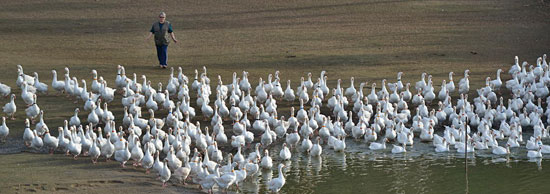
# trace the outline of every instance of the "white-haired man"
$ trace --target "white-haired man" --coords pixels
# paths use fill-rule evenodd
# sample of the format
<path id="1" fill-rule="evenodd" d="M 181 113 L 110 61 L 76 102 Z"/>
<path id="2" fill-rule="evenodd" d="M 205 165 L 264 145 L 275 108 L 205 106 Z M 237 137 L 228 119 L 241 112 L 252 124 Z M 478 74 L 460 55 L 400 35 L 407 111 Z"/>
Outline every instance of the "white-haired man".
<path id="1" fill-rule="evenodd" d="M 167 67 L 167 48 L 171 38 L 176 44 L 178 42 L 173 31 L 171 23 L 168 21 L 166 21 L 166 13 L 162 12 L 159 15 L 159 21 L 154 22 L 146 39 L 147 40 L 154 35 L 155 45 L 156 45 L 157 55 L 159 61 L 159 65 L 162 69 Z"/>

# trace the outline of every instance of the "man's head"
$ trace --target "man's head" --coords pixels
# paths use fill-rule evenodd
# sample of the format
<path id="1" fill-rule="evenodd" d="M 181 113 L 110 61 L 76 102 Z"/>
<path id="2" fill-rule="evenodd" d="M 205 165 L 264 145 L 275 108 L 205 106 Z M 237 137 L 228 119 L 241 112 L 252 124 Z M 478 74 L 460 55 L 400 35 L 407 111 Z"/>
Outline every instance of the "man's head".
<path id="1" fill-rule="evenodd" d="M 161 12 L 159 15 L 159 21 L 160 23 L 164 23 L 166 19 L 166 13 L 165 12 Z"/>

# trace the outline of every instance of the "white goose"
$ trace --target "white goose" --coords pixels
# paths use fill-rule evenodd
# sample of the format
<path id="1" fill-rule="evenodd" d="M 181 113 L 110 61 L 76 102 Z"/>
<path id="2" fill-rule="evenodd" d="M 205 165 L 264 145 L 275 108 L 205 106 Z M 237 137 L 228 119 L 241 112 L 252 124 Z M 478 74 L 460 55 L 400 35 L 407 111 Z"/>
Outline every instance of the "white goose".
<path id="1" fill-rule="evenodd" d="M 506 147 L 507 148 L 500 146 L 493 147 L 492 152 L 493 154 L 498 155 L 505 155 L 510 154 L 510 146 L 508 143 Z"/>
<path id="2" fill-rule="evenodd" d="M 91 92 L 96 93 L 100 93 L 101 85 L 101 84 L 98 80 L 98 75 L 96 70 L 95 69 L 91 71 L 92 77 Z"/>
<path id="3" fill-rule="evenodd" d="M 21 96 L 24 102 L 29 106 L 35 102 L 33 95 L 35 95 L 27 90 L 28 86 L 26 83 L 23 83 L 22 86 Z"/>
<path id="4" fill-rule="evenodd" d="M 23 69 L 21 65 L 17 65 L 18 70 L 18 80 L 16 82 L 17 86 L 21 86 L 23 82 L 25 82 L 32 86 L 33 84 L 34 86 L 34 78 L 31 76 L 24 74 L 24 73 Z"/>
<path id="5" fill-rule="evenodd" d="M 44 121 L 44 115 L 43 117 L 44 113 L 43 110 L 40 110 L 39 115 L 40 116 L 39 121 L 35 126 L 35 130 L 37 131 L 40 136 L 42 136 L 43 135 L 45 131 L 49 129 L 45 122 Z"/>
<path id="6" fill-rule="evenodd" d="M 528 151 L 527 156 L 529 158 L 542 158 L 542 154 L 541 151 L 542 147 L 538 147 L 540 148 L 536 151 L 531 151 L 533 150 Z"/>
<path id="7" fill-rule="evenodd" d="M 301 149 L 306 152 L 310 152 L 311 148 L 312 150 L 313 145 L 310 139 L 309 140 L 309 136 L 306 136 L 303 140 L 301 145 Z"/>
<path id="8" fill-rule="evenodd" d="M 262 159 L 261 160 L 260 167 L 264 168 L 265 169 L 271 169 L 273 165 L 272 160 L 273 159 L 269 156 L 269 152 L 266 148 L 264 151 L 264 155 Z"/>
<path id="9" fill-rule="evenodd" d="M 46 148 L 49 148 L 49 153 L 52 154 L 53 154 L 55 149 L 58 147 L 59 143 L 59 142 L 58 138 L 55 137 L 50 134 L 49 130 L 46 130 L 44 134 L 44 136 L 43 141 Z"/>
<path id="10" fill-rule="evenodd" d="M 71 136 L 69 136 L 70 144 L 69 142 L 68 149 L 69 153 L 73 155 L 73 159 L 76 160 L 78 156 L 81 153 L 82 149 L 82 144 L 75 142 L 74 138 Z"/>
<path id="11" fill-rule="evenodd" d="M 114 98 L 114 94 L 116 90 L 116 89 L 109 88 L 107 85 L 107 83 L 104 79 L 101 85 L 100 94 L 101 92 L 101 97 L 105 102 L 110 103 Z"/>
<path id="12" fill-rule="evenodd" d="M 449 72 L 449 81 L 446 85 L 446 90 L 450 92 L 448 93 L 453 93 L 455 90 L 455 85 L 453 79 L 454 72 Z"/>
<path id="13" fill-rule="evenodd" d="M 128 149 L 128 142 L 126 141 L 124 141 L 124 148 L 115 152 L 115 160 L 119 162 L 120 163 L 122 168 L 125 168 L 125 164 L 131 157 L 131 153 Z"/>
<path id="14" fill-rule="evenodd" d="M 491 83 L 493 87 L 494 90 L 498 91 L 502 85 L 502 81 L 500 76 L 502 71 L 502 69 L 498 69 L 497 72 L 497 74 L 496 79 L 492 80 Z"/>
<path id="15" fill-rule="evenodd" d="M 27 117 L 31 119 L 31 121 L 35 121 L 33 120 L 39 115 L 40 111 L 40 109 L 36 103 L 36 96 L 34 93 L 33 98 L 33 103 L 25 110 L 26 114 Z"/>
<path id="16" fill-rule="evenodd" d="M 343 152 L 346 147 L 345 140 L 345 136 L 340 136 L 340 137 L 336 139 L 333 143 L 333 147 L 334 151 L 339 152 Z"/>
<path id="17" fill-rule="evenodd" d="M 93 111 L 98 107 L 95 105 L 96 104 L 92 105 L 92 112 L 91 110 L 87 118 L 87 120 L 88 122 L 93 124 L 93 126 L 97 125 L 99 122 L 99 118 L 97 114 L 96 115 L 96 111 Z"/>
<path id="18" fill-rule="evenodd" d="M 10 102 L 6 103 L 3 108 L 3 112 L 10 116 L 11 120 L 15 120 L 15 116 L 16 108 L 15 101 L 16 95 L 14 94 L 12 94 L 10 98 Z"/>
<path id="19" fill-rule="evenodd" d="M 33 133 L 34 137 L 32 141 L 31 140 L 31 144 L 30 147 L 35 149 L 37 150 L 41 148 L 42 148 L 43 144 L 44 144 L 42 139 L 38 134 L 36 130 L 34 130 Z"/>
<path id="20" fill-rule="evenodd" d="M 63 81 L 58 81 L 57 77 L 57 73 L 56 70 L 52 70 L 53 77 L 52 78 L 52 88 L 58 92 L 58 94 L 64 91 L 65 87 L 65 82 Z"/>
<path id="21" fill-rule="evenodd" d="M 283 146 L 279 154 L 280 158 L 283 160 L 290 160 L 291 158 L 291 153 L 289 149 L 288 148 L 286 143 L 283 143 Z"/>
<path id="22" fill-rule="evenodd" d="M 310 154 L 310 156 L 320 156 L 322 153 L 322 148 L 320 144 L 320 138 L 319 135 L 316 139 L 316 142 L 311 149 Z"/>
<path id="23" fill-rule="evenodd" d="M 189 162 L 186 161 L 185 164 L 185 166 L 180 167 L 174 171 L 173 176 L 175 178 L 181 183 L 182 183 L 185 185 L 186 185 L 185 181 L 190 173 L 191 169 L 189 166 Z M 219 174 L 217 166 L 215 170 L 218 174 L 219 177 Z M 213 185 L 214 183 L 213 178 L 211 184 Z"/>
<path id="24" fill-rule="evenodd" d="M 386 142 L 389 141 L 385 138 L 384 138 L 381 143 L 375 142 L 373 142 L 369 145 L 369 149 L 374 150 L 381 150 L 386 149 Z"/>
<path id="25" fill-rule="evenodd" d="M 7 137 L 9 134 L 9 129 L 6 124 L 6 118 L 4 117 L 2 117 L 2 125 L 0 127 L 0 140 L 1 142 L 5 142 L 7 138 Z"/>
<path id="26" fill-rule="evenodd" d="M 469 70 L 465 70 L 464 74 L 464 78 L 462 78 L 459 82 L 459 92 L 460 94 L 464 94 L 468 93 L 470 88 L 469 81 Z"/>
<path id="27" fill-rule="evenodd" d="M 151 154 L 148 144 L 152 144 L 149 142 L 148 142 L 143 145 L 145 145 L 144 147 L 145 151 L 143 159 L 141 161 L 141 166 L 145 169 L 147 174 L 149 173 L 151 168 L 152 168 L 154 163 L 154 159 L 152 155 Z"/>
<path id="28" fill-rule="evenodd" d="M 137 166 L 141 165 L 141 163 L 144 157 L 144 154 L 141 148 L 141 146 L 139 141 L 139 137 L 135 136 L 135 144 L 131 151 L 131 159 L 134 161 L 133 166 Z"/>
<path id="29" fill-rule="evenodd" d="M 0 83 L 0 95 L 4 97 L 7 97 L 11 92 L 11 87 L 8 86 L 4 84 Z"/>
<path id="30" fill-rule="evenodd" d="M 406 153 L 406 147 L 405 145 L 401 146 L 397 145 L 393 145 L 392 152 L 394 154 L 402 153 Z"/>
<path id="31" fill-rule="evenodd" d="M 213 113 L 213 110 L 211 106 L 210 106 L 206 103 L 202 103 L 201 111 L 202 111 L 205 121 L 206 120 L 212 117 Z"/>
<path id="32" fill-rule="evenodd" d="M 48 89 L 48 85 L 39 81 L 38 73 L 36 72 L 34 72 L 34 85 L 33 85 L 36 89 L 39 92 L 43 93 L 47 93 Z"/>
<path id="33" fill-rule="evenodd" d="M 80 112 L 79 108 L 76 108 L 74 112 L 74 115 L 70 118 L 69 123 L 70 126 L 79 126 L 81 124 L 80 120 L 78 116 L 79 111 Z"/>
<path id="34" fill-rule="evenodd" d="M 160 176 L 159 177 L 162 183 L 162 186 L 165 187 L 166 187 L 166 182 L 170 179 L 171 175 L 171 172 L 169 168 L 168 167 L 168 162 L 166 158 L 165 161 L 161 171 L 159 173 Z"/>
<path id="35" fill-rule="evenodd" d="M 23 138 L 25 145 L 25 146 L 29 147 L 34 137 L 34 135 L 31 129 L 30 128 L 30 123 L 29 119 L 26 119 L 25 122 L 25 127 L 24 131 Z"/>
<path id="36" fill-rule="evenodd" d="M 278 168 L 279 174 L 279 176 L 278 177 L 271 180 L 267 183 L 268 189 L 272 191 L 273 192 L 279 192 L 281 188 L 285 185 L 286 181 L 282 170 L 284 166 L 283 164 L 279 164 Z"/>
<path id="37" fill-rule="evenodd" d="M 348 98 L 352 98 L 350 97 L 353 96 L 356 92 L 357 91 L 354 85 L 354 77 L 351 77 L 350 80 L 350 87 L 348 87 L 345 91 L 344 95 L 348 97 Z"/>
<path id="38" fill-rule="evenodd" d="M 90 148 L 88 153 L 91 159 L 93 164 L 97 163 L 97 161 L 101 153 L 99 146 L 99 140 L 92 138 L 92 146 Z"/>
<path id="39" fill-rule="evenodd" d="M 106 161 L 110 160 L 115 151 L 115 147 L 110 140 L 109 140 L 111 136 L 110 133 L 107 133 L 106 137 L 107 141 L 106 141 L 105 145 L 102 146 L 100 150 L 101 150 L 101 156 L 105 157 Z"/>
<path id="40" fill-rule="evenodd" d="M 291 102 L 295 100 L 295 95 L 294 91 L 291 87 L 291 82 L 289 79 L 287 82 L 287 88 L 286 88 L 283 96 L 284 100 Z"/>
<path id="41" fill-rule="evenodd" d="M 227 191 L 228 188 L 235 183 L 237 178 L 236 175 L 235 171 L 232 169 L 231 168 L 230 172 L 227 172 L 221 176 L 213 179 L 215 180 L 215 181 L 221 189 L 225 189 Z"/>

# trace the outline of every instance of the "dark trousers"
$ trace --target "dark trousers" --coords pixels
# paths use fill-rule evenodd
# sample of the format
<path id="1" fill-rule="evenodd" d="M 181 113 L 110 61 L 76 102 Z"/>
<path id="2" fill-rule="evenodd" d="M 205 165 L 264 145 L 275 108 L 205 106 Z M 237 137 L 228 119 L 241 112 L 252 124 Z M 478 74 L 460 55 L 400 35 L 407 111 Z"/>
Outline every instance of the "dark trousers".
<path id="1" fill-rule="evenodd" d="M 157 55 L 159 61 L 159 65 L 167 66 L 167 49 L 168 45 L 156 45 Z"/>

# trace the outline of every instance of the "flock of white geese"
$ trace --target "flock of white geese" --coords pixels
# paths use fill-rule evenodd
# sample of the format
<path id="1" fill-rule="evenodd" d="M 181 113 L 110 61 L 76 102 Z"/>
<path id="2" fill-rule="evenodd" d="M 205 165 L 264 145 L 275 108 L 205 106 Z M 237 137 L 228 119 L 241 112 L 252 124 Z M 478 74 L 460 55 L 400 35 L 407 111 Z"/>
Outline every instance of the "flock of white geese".
<path id="1" fill-rule="evenodd" d="M 413 138 L 432 144 L 435 152 L 474 152 L 478 150 L 489 150 L 496 155 L 509 155 L 511 148 L 524 146 L 528 149 L 527 158 L 541 158 L 543 153 L 550 153 L 550 145 L 543 145 L 542 140 L 549 137 L 548 129 L 544 123 L 550 123 L 550 108 L 544 109 L 542 103 L 543 99 L 549 105 L 550 68 L 545 55 L 537 59 L 536 65 L 529 65 L 526 61 L 520 64 L 518 56 L 508 72 L 512 78 L 503 82 L 500 76 L 502 70 L 498 69 L 495 79 L 487 78 L 484 87 L 475 90 L 478 94 L 472 101 L 467 98 L 471 90 L 469 80 L 469 70 L 465 70 L 464 75 L 456 84 L 450 71 L 448 80 L 443 80 L 438 92 L 434 87 L 431 75 L 423 73 L 421 79 L 413 84 L 401 82 L 402 71 L 398 73 L 395 82 L 382 81 L 379 90 L 374 82 L 369 93 L 362 93 L 367 83 L 360 83 L 357 90 L 352 76 L 348 88 L 343 87 L 339 78 L 335 88 L 328 88 L 325 70 L 315 82 L 310 72 L 294 90 L 287 80 L 287 87 L 283 89 L 279 72 L 270 75 L 266 81 L 261 78 L 255 88 L 250 82 L 246 71 L 239 77 L 234 72 L 231 84 L 224 84 L 219 75 L 215 88 L 211 88 L 211 81 L 204 66 L 204 72 L 195 71 L 194 80 L 189 80 L 180 67 L 175 75 L 173 67 L 165 87 L 160 82 L 155 89 L 143 74 L 141 84 L 134 72 L 133 78 L 127 77 L 123 66 L 118 66 L 114 87 L 109 87 L 106 81 L 93 70 L 91 85 L 70 75 L 69 69 L 65 67 L 63 79 L 59 80 L 56 71 L 52 70 L 53 78 L 50 85 L 40 81 L 37 72 L 32 76 L 24 74 L 22 66 L 18 65 L 17 87 L 21 88 L 21 96 L 26 106 L 26 115 L 23 139 L 26 146 L 36 150 L 46 148 L 52 153 L 56 151 L 77 157 L 81 155 L 89 157 L 95 164 L 100 157 L 109 160 L 113 158 L 123 166 L 132 159 L 134 166 L 146 169 L 147 174 L 151 168 L 157 173 L 164 186 L 172 178 L 183 184 L 189 179 L 211 193 L 213 188 L 226 190 L 238 185 L 261 170 L 271 170 L 274 162 L 281 162 L 278 166 L 278 177 L 267 182 L 268 189 L 277 193 L 285 184 L 282 161 L 292 159 L 291 149 L 296 149 L 313 157 L 319 157 L 324 149 L 332 149 L 338 152 L 345 151 L 347 137 L 370 144 L 368 149 L 397 154 L 407 152 L 407 147 L 414 144 Z M 36 102 L 37 96 L 47 93 L 50 88 L 84 105 L 75 109 L 73 116 L 64 122 L 64 126 L 58 127 L 58 136 L 51 135 L 43 117 L 43 112 Z M 11 98 L 2 111 L 13 120 L 17 107 L 10 87 L 0 82 L 0 95 Z M 297 111 L 292 106 L 289 118 L 279 117 L 277 101 L 299 101 L 300 106 Z M 124 115 L 114 115 L 107 107 L 115 98 L 115 93 L 122 96 Z M 0 138 L 5 142 L 9 132 L 4 116 L 0 128 Z M 280 141 L 283 145 L 278 155 L 270 155 L 267 148 Z M 533 129 L 532 137 L 523 142 L 523 128 Z M 164 110 L 168 113 L 164 118 L 155 118 L 155 111 Z M 81 108 L 88 113 L 84 123 L 79 116 Z M 122 117 L 122 123 L 116 128 L 115 117 Z M 441 135 L 434 134 L 434 128 L 443 129 Z M 142 118 L 142 111 L 148 111 L 149 118 Z M 191 96 L 195 97 L 196 107 L 191 106 Z M 460 96 L 453 105 L 451 95 Z M 500 95 L 506 92 L 507 102 Z M 390 141 L 393 147 L 386 147 Z"/>

